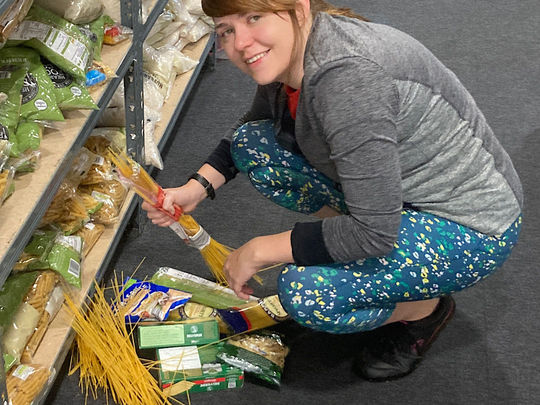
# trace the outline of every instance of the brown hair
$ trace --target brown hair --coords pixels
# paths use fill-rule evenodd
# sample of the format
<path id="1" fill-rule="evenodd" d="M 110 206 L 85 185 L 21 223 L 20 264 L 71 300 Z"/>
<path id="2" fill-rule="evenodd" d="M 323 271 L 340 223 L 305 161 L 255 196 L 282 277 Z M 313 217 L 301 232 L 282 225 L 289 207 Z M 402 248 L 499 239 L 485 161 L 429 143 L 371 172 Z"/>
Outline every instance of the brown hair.
<path id="1" fill-rule="evenodd" d="M 254 11 L 261 12 L 288 12 L 295 15 L 293 21 L 297 21 L 296 14 L 296 0 L 206 0 L 202 0 L 202 7 L 206 15 L 213 17 L 222 17 L 228 15 L 246 13 Z M 332 15 L 340 15 L 359 19 L 365 21 L 369 21 L 361 15 L 355 13 L 350 9 L 337 7 L 322 0 L 310 0 L 311 12 L 313 16 L 320 12 L 325 12 Z"/>

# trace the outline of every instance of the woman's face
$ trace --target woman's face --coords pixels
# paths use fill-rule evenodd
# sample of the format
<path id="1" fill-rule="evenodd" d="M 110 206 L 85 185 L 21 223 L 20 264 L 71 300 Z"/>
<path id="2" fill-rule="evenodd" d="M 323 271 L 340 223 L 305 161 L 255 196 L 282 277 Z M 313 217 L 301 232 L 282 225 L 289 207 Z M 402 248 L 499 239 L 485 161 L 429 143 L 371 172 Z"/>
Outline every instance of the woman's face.
<path id="1" fill-rule="evenodd" d="M 252 77 L 258 84 L 263 85 L 275 82 L 281 82 L 290 84 L 291 76 L 290 72 L 295 72 L 291 63 L 295 34 L 289 14 L 285 12 L 273 13 L 255 13 L 236 14 L 215 18 L 216 30 L 220 43 L 230 60 L 241 70 Z"/>

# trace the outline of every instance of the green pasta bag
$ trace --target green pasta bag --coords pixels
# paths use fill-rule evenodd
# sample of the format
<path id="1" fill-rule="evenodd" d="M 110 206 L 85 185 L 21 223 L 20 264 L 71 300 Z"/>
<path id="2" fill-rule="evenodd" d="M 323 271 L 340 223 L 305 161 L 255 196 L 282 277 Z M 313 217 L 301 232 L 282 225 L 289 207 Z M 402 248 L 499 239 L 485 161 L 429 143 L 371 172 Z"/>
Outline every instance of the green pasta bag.
<path id="1" fill-rule="evenodd" d="M 88 37 L 92 45 L 93 49 L 93 58 L 96 60 L 101 61 L 101 52 L 103 44 L 105 23 L 111 24 L 115 22 L 108 15 L 103 15 L 92 22 L 86 24 L 78 25 L 80 30 Z"/>
<path id="2" fill-rule="evenodd" d="M 4 102 L 0 104 L 0 140 L 8 141 L 11 143 L 10 156 L 17 157 L 19 153 L 19 149 L 16 144 L 16 131 L 19 120 L 19 116 L 21 105 L 21 90 L 23 86 L 24 79 L 28 68 L 20 66 L 12 66 L 0 67 L 0 92 L 4 93 L 8 96 Z"/>
<path id="3" fill-rule="evenodd" d="M 18 157 L 21 157 L 24 153 L 38 150 L 41 142 L 42 136 L 42 128 L 38 123 L 34 122 L 28 122 L 20 121 L 17 127 L 15 136 L 16 140 L 16 150 L 12 152 Z"/>
<path id="4" fill-rule="evenodd" d="M 41 61 L 54 86 L 56 99 L 60 109 L 65 111 L 79 109 L 96 109 L 98 108 L 96 104 L 93 100 L 85 86 L 80 81 L 76 80 L 68 73 L 45 58 L 41 57 Z"/>
<path id="5" fill-rule="evenodd" d="M 13 273 L 8 277 L 0 290 L 0 334 L 3 335 L 12 321 L 15 314 L 21 305 L 26 295 L 35 282 L 39 272 L 21 272 L 19 273 Z M 4 354 L 4 364 L 6 372 L 13 364 L 13 360 Z"/>
<path id="6" fill-rule="evenodd" d="M 54 243 L 47 257 L 47 261 L 49 264 L 49 268 L 56 271 L 70 284 L 80 288 L 81 286 L 81 265 L 83 241 L 81 237 L 73 235 L 65 236 L 60 234 L 57 235 Z"/>
<path id="7" fill-rule="evenodd" d="M 25 18 L 11 34 L 5 46 L 14 46 L 22 44 L 35 49 L 42 55 L 75 77 L 85 81 L 86 71 L 92 60 L 92 47 L 89 40 L 80 30 L 77 26 L 41 7 L 33 5 Z"/>
<path id="8" fill-rule="evenodd" d="M 64 118 L 57 104 L 54 92 L 54 86 L 40 60 L 39 54 L 35 51 L 31 49 L 22 47 L 0 48 L 0 66 L 26 66 L 28 69 L 21 92 L 22 97 L 20 114 L 22 119 L 28 121 L 63 121 Z"/>

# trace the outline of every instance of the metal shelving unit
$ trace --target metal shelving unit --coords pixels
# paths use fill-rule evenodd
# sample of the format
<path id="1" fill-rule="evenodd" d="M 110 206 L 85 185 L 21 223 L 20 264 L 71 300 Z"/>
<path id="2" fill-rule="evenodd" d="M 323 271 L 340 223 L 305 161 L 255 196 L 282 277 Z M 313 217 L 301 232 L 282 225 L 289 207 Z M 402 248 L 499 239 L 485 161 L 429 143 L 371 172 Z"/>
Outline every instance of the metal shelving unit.
<path id="1" fill-rule="evenodd" d="M 142 161 L 144 141 L 144 112 L 142 44 L 168 0 L 157 0 L 146 21 L 142 23 L 140 0 L 121 0 L 122 25 L 131 27 L 134 33 L 132 42 L 116 47 L 116 53 L 106 61 L 112 68 L 116 67 L 116 75 L 97 97 L 98 110 L 69 112 L 66 117 L 72 129 L 61 134 L 51 135 L 51 156 L 42 155 L 42 165 L 39 178 L 25 177 L 20 189 L 6 201 L 7 209 L 0 209 L 0 287 L 4 283 L 40 221 L 78 153 L 98 121 L 102 111 L 108 104 L 114 92 L 123 79 L 125 90 L 127 150 L 137 161 Z M 83 287 L 77 293 L 81 304 L 93 293 L 93 281 L 102 279 L 129 220 L 138 207 L 138 198 L 129 192 L 121 212 L 119 222 L 104 233 L 83 264 Z M 155 129 L 160 151 L 172 132 L 174 123 L 177 119 L 203 65 L 214 46 L 214 38 L 208 35 L 198 43 L 188 47 L 189 56 L 198 57 L 200 62 L 194 70 L 178 77 L 175 86 L 175 96 L 167 101 L 166 110 L 162 112 L 162 121 L 170 124 Z M 74 336 L 71 326 L 71 320 L 65 311 L 61 311 L 51 324 L 36 355 L 35 363 L 50 366 L 52 378 L 33 404 L 45 403 L 56 373 L 64 361 Z M 9 404 L 2 363 L 0 374 L 0 403 Z M 14 0 L 0 0 L 0 13 L 7 9 Z M 10 206 L 16 208 L 19 215 L 10 215 Z M 32 196 L 23 195 L 25 187 L 32 190 Z"/>

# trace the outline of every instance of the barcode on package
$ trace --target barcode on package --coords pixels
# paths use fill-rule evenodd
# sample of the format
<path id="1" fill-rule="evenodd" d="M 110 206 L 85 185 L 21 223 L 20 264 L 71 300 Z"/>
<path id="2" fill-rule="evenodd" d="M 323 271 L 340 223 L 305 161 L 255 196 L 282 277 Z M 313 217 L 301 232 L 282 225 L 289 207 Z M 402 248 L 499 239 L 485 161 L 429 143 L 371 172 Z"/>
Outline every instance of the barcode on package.
<path id="1" fill-rule="evenodd" d="M 88 61 L 89 54 L 84 44 L 80 42 L 76 39 L 66 34 L 66 33 L 53 28 L 47 38 L 45 43 L 50 49 L 66 58 L 79 68 L 84 70 Z"/>
<path id="2" fill-rule="evenodd" d="M 67 272 L 77 278 L 79 278 L 80 272 L 80 265 L 76 260 L 72 259 L 70 259 L 69 267 Z"/>

